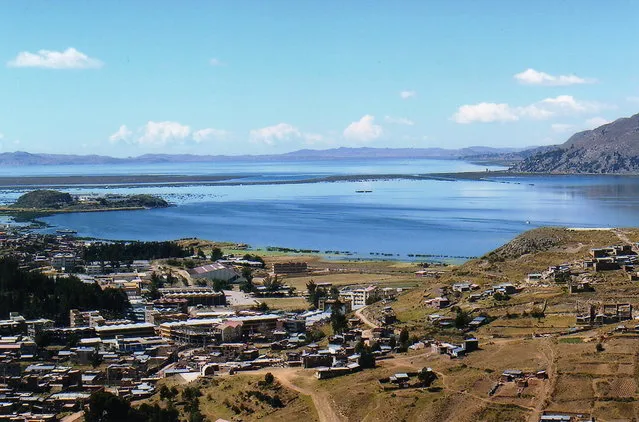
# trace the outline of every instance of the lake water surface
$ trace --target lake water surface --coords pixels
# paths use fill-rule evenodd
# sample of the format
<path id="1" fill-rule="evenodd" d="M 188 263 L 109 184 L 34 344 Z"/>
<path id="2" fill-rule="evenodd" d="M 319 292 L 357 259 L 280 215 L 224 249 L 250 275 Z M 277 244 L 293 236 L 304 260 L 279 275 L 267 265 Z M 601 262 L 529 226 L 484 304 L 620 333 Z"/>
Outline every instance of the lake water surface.
<path id="1" fill-rule="evenodd" d="M 407 259 L 413 254 L 460 256 L 481 255 L 508 241 L 521 232 L 537 226 L 608 227 L 635 226 L 639 220 L 639 178 L 628 176 L 530 176 L 482 181 L 394 180 L 300 184 L 280 184 L 229 186 L 194 185 L 174 186 L 98 187 L 86 188 L 74 186 L 64 190 L 74 193 L 148 193 L 160 195 L 177 206 L 165 209 L 95 213 L 64 214 L 43 218 L 51 227 L 45 230 L 51 232 L 60 228 L 77 229 L 78 235 L 108 239 L 166 240 L 187 237 L 249 243 L 254 247 L 275 246 L 304 249 L 351 251 L 361 257 L 371 257 L 371 253 L 393 254 L 396 258 Z M 346 160 L 301 162 L 164 164 L 140 166 L 37 166 L 0 169 L 0 175 L 178 174 L 201 175 L 235 175 L 247 181 L 287 181 L 334 175 L 381 174 L 417 174 L 441 172 L 483 171 L 485 167 L 459 161 L 420 160 Z M 5 189 L 0 192 L 0 201 L 5 203 L 14 201 L 26 189 Z M 356 193 L 366 189 L 369 193 Z"/>

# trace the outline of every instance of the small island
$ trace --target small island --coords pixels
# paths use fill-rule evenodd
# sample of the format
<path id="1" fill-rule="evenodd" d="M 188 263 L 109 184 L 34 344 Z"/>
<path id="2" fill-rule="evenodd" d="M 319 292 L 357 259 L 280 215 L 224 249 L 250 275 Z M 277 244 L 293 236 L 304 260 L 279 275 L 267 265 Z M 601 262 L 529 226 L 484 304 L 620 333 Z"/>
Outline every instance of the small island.
<path id="1" fill-rule="evenodd" d="M 0 207 L 0 213 L 18 215 L 27 214 L 35 216 L 49 215 L 58 213 L 75 212 L 109 211 L 124 210 L 135 210 L 159 208 L 165 208 L 171 206 L 168 202 L 157 196 L 145 194 L 127 195 L 116 194 L 98 195 L 72 195 L 68 193 L 54 190 L 34 190 L 19 197 L 16 202 L 8 206 Z"/>

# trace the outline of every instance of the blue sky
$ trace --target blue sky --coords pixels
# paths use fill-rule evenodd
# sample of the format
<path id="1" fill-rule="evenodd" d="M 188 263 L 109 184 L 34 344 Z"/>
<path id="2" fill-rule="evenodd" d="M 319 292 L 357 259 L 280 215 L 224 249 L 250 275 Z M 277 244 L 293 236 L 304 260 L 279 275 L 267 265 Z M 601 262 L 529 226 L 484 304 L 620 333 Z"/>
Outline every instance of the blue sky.
<path id="1" fill-rule="evenodd" d="M 401 147 L 529 146 L 564 142 L 572 133 L 639 112 L 639 56 L 637 52 L 639 1 L 615 0 L 609 4 L 585 0 L 559 1 L 365 1 L 311 0 L 195 1 L 183 2 L 154 0 L 60 1 L 7 0 L 0 14 L 0 151 L 50 152 L 123 156 L 153 153 L 250 154 L 279 153 L 304 148 L 322 149 L 341 146 Z"/>

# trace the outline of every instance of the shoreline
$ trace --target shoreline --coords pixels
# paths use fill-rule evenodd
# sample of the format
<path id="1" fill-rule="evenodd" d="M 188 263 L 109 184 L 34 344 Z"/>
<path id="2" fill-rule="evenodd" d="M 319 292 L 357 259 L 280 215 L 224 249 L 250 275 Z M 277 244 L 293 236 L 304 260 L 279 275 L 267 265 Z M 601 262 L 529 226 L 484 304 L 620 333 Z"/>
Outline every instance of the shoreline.
<path id="1" fill-rule="evenodd" d="M 291 180 L 243 180 L 253 177 L 253 175 L 110 175 L 68 176 L 24 176 L 12 177 L 4 176 L 0 177 L 0 188 L 9 189 L 22 189 L 61 188 L 70 187 L 95 188 L 115 187 L 120 188 L 143 187 L 170 187 L 195 185 L 202 186 L 255 186 L 278 185 L 292 185 L 322 183 L 384 181 L 399 180 L 468 181 L 479 181 L 503 183 L 508 181 L 494 179 L 514 179 L 528 177 L 596 176 L 619 177 L 639 177 L 639 174 L 605 174 L 535 173 L 511 172 L 507 170 L 494 170 L 490 171 L 454 172 L 411 174 L 353 174 L 303 178 Z"/>
<path id="2" fill-rule="evenodd" d="M 36 176 L 0 177 L 0 188 L 27 188 L 31 189 L 42 188 L 62 188 L 72 186 L 87 188 L 102 188 L 112 186 L 123 188 L 145 186 L 160 187 L 197 185 L 220 186 L 245 186 L 302 184 L 348 182 L 361 182 L 399 180 L 421 180 L 454 181 L 462 180 L 493 181 L 486 178 L 501 177 L 520 177 L 530 175 L 525 173 L 513 173 L 502 170 L 495 171 L 465 172 L 430 173 L 418 174 L 365 174 L 339 175 L 305 178 L 293 180 L 241 180 L 252 176 L 246 175 L 212 176 L 208 175 L 178 175 L 92 176 Z"/>

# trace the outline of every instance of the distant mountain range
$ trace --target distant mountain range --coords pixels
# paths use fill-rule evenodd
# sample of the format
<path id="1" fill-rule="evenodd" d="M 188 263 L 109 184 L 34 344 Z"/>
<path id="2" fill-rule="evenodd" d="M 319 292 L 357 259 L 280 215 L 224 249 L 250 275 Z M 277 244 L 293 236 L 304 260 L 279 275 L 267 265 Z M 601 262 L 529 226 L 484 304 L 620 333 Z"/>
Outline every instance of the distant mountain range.
<path id="1" fill-rule="evenodd" d="M 510 170 L 517 172 L 552 173 L 603 174 L 639 174 L 639 113 L 631 117 L 622 118 L 594 129 L 576 133 L 563 144 L 558 146 L 548 148 L 544 151 L 540 151 L 515 164 Z"/>
<path id="2" fill-rule="evenodd" d="M 238 156 L 218 155 L 172 154 L 147 154 L 135 157 L 119 158 L 97 155 L 81 155 L 47 154 L 20 152 L 10 152 L 0 153 L 0 165 L 22 166 L 33 165 L 107 164 L 158 163 L 228 162 L 233 161 L 290 161 L 369 158 L 427 158 L 448 159 L 499 160 L 501 156 L 514 161 L 525 158 L 529 149 L 515 148 L 495 148 L 478 146 L 459 149 L 427 148 L 348 148 L 344 147 L 324 150 L 315 150 L 307 149 L 276 155 L 242 155 Z"/>

